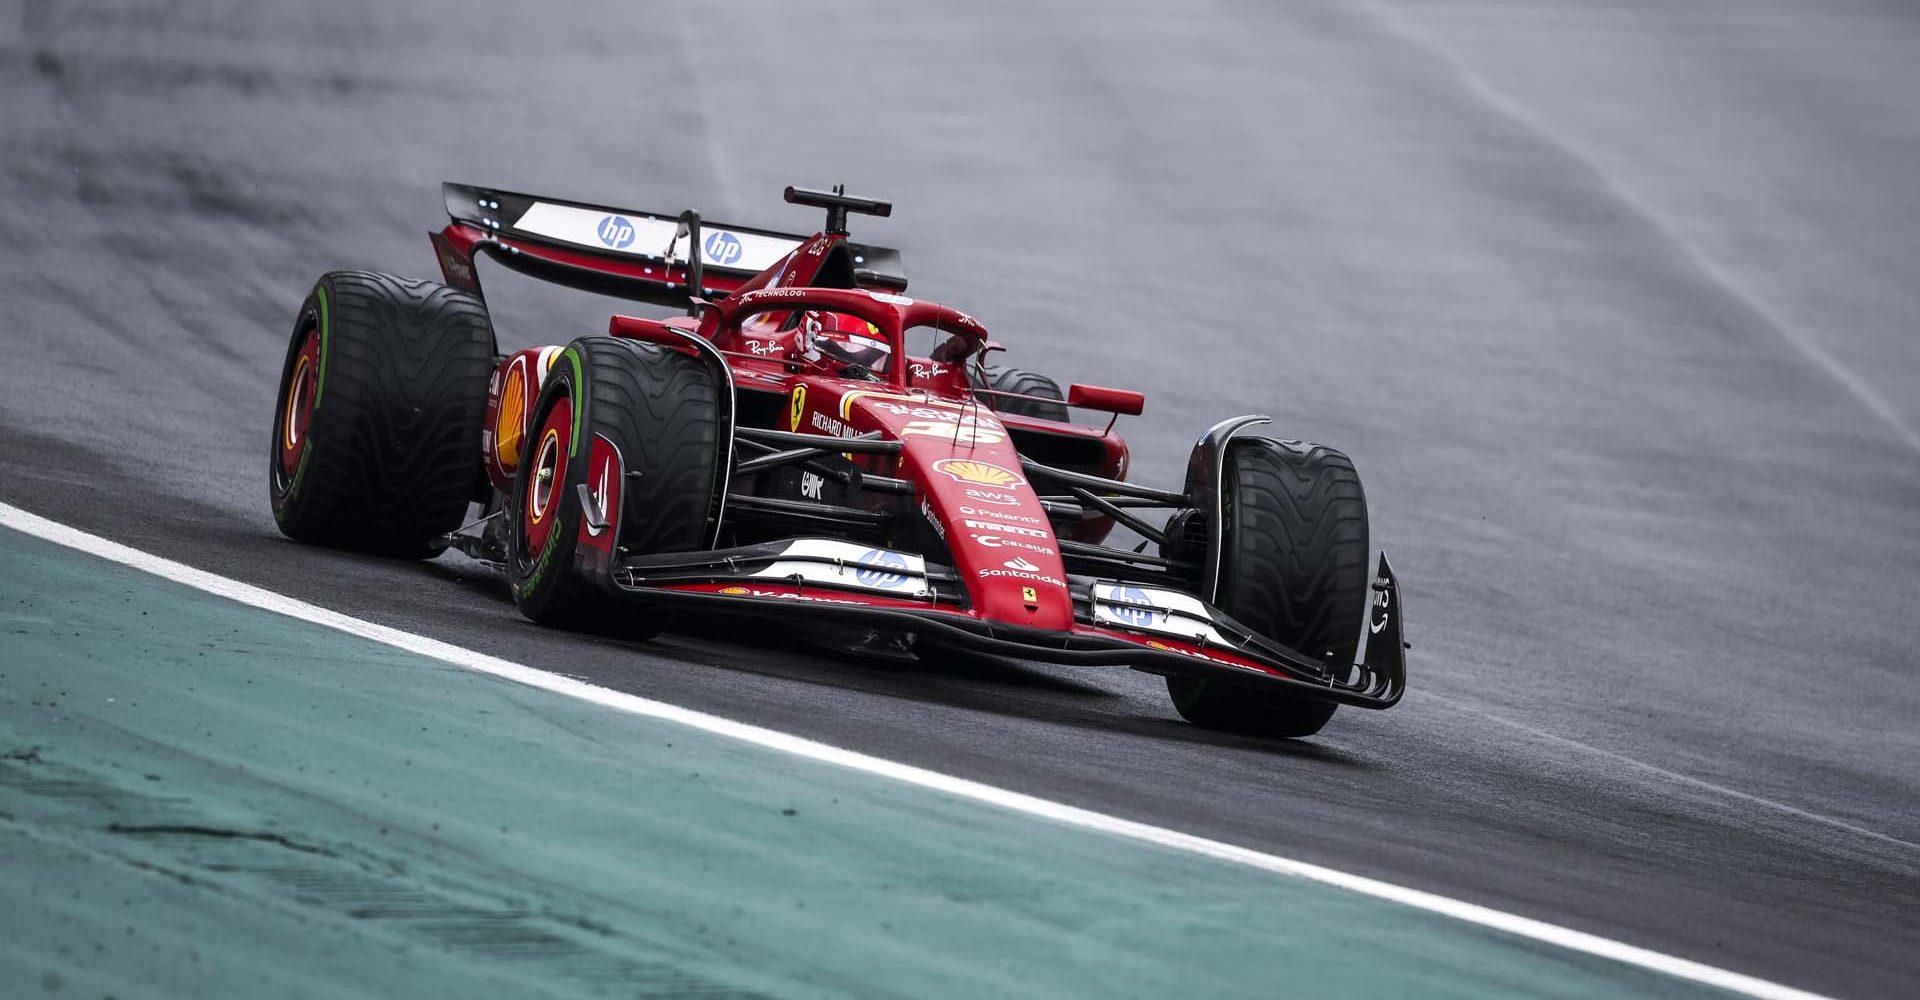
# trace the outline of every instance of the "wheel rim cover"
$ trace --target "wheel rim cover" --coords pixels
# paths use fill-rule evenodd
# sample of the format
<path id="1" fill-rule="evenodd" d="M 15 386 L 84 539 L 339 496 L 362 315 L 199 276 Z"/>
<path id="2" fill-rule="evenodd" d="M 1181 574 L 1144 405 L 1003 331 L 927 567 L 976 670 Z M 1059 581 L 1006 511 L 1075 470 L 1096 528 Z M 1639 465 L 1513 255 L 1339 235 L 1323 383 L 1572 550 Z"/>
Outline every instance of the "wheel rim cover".
<path id="1" fill-rule="evenodd" d="M 534 459 L 527 471 L 528 480 L 521 513 L 529 558 L 536 558 L 548 543 L 563 495 L 571 440 L 572 405 L 570 400 L 563 398 L 556 401 L 542 426 Z"/>
<path id="2" fill-rule="evenodd" d="M 282 401 L 282 418 L 278 429 L 280 470 L 284 476 L 291 478 L 296 474 L 308 440 L 308 430 L 311 420 L 318 372 L 319 338 L 317 330 L 309 330 L 294 363 L 294 369 L 288 381 Z"/>

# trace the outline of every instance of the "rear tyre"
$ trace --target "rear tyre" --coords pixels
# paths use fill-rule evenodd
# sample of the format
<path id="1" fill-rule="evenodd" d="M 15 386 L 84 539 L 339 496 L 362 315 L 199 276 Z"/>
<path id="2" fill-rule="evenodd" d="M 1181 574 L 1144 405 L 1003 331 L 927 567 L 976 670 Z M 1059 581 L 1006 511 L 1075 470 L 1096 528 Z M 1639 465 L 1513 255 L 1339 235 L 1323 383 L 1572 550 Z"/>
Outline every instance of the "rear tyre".
<path id="1" fill-rule="evenodd" d="M 986 382 L 982 382 L 979 372 L 973 368 L 968 369 L 969 380 L 977 388 L 1042 397 L 1054 400 L 1064 400 L 1064 394 L 1056 381 L 1043 374 L 1013 367 L 987 367 Z M 1068 407 L 1063 403 L 1049 403 L 1038 400 L 987 397 L 989 406 L 998 412 L 1063 422 L 1069 421 Z"/>
<path id="2" fill-rule="evenodd" d="M 1221 486 L 1227 500 L 1218 606 L 1237 621 L 1283 644 L 1342 666 L 1353 662 L 1370 591 L 1368 514 L 1360 481 L 1351 461 L 1340 451 L 1312 444 L 1245 437 L 1228 443 Z M 1301 737 L 1315 735 L 1335 713 L 1337 703 L 1211 679 L 1168 677 L 1167 683 L 1177 711 L 1190 722 L 1210 728 L 1274 737 Z"/>
<path id="3" fill-rule="evenodd" d="M 283 368 L 274 420 L 269 473 L 272 511 L 282 533 L 303 542 L 408 558 L 433 556 L 444 548 L 439 538 L 459 527 L 482 474 L 481 431 L 496 347 L 485 304 L 473 295 L 435 283 L 366 272 L 333 272 L 321 277 L 301 308 Z"/>
<path id="4" fill-rule="evenodd" d="M 506 509 L 508 578 L 516 604 L 526 617 L 543 624 L 643 638 L 656 634 L 666 626 L 665 614 L 613 596 L 595 562 L 630 555 L 703 549 L 723 471 L 719 464 L 723 386 L 701 360 L 657 345 L 608 337 L 577 338 L 554 360 L 532 414 L 526 448 Z M 595 532 L 584 518 L 582 486 L 606 527 Z"/>

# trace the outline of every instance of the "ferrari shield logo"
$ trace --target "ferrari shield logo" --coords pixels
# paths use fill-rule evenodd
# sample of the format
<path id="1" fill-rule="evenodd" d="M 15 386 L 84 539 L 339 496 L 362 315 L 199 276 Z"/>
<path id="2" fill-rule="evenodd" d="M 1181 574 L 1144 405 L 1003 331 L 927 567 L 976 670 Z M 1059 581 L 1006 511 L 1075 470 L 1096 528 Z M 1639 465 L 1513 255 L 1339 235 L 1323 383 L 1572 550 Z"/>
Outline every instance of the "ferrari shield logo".
<path id="1" fill-rule="evenodd" d="M 801 425 L 806 395 L 806 386 L 802 384 L 794 387 L 791 400 L 790 423 L 790 430 L 797 431 Z"/>

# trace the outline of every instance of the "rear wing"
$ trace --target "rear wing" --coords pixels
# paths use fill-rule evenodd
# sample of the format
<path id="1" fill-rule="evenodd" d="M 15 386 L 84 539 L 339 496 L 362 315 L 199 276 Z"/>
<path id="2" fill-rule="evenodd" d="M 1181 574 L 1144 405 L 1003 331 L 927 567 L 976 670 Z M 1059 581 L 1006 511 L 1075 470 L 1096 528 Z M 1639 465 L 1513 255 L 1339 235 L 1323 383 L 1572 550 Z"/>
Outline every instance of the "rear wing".
<path id="1" fill-rule="evenodd" d="M 808 236 L 723 223 L 702 222 L 694 213 L 672 214 L 610 207 L 447 182 L 442 191 L 450 225 L 431 236 L 446 284 L 481 295 L 473 254 L 480 251 L 508 268 L 538 279 L 592 292 L 672 307 L 685 307 L 696 292 L 689 287 L 689 272 L 698 275 L 698 298 L 717 299 L 730 295 L 799 246 Z M 898 291 L 906 287 L 906 277 L 898 250 L 848 242 L 853 261 L 863 282 Z"/>

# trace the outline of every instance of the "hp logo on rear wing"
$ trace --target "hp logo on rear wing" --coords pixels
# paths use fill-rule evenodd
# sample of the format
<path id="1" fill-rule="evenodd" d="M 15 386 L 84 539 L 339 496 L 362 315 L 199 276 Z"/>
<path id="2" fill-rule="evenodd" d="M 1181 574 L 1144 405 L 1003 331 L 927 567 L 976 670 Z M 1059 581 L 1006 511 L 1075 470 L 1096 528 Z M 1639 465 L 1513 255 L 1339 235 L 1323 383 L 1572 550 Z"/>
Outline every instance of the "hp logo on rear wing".
<path id="1" fill-rule="evenodd" d="M 609 215 L 601 220 L 596 232 L 600 242 L 613 249 L 623 249 L 634 241 L 636 230 L 632 222 L 623 216 L 617 215 Z"/>
<path id="2" fill-rule="evenodd" d="M 739 260 L 744 251 L 740 240 L 732 234 L 724 231 L 716 231 L 706 238 L 702 246 L 703 253 L 708 261 L 719 266 L 728 266 Z"/>

